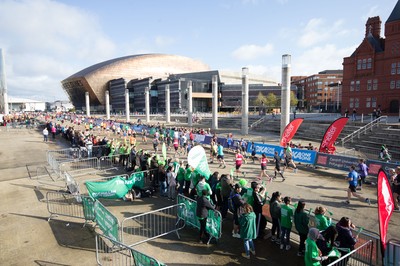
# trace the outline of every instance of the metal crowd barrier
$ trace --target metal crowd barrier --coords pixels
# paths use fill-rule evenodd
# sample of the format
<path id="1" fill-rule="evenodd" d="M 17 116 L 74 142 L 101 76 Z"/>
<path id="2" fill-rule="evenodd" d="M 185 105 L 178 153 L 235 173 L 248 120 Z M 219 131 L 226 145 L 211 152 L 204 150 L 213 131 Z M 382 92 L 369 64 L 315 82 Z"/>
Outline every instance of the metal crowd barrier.
<path id="1" fill-rule="evenodd" d="M 184 228 L 185 224 L 178 218 L 178 212 L 185 208 L 185 204 L 177 204 L 171 206 L 126 218 L 122 221 L 121 228 L 121 238 L 122 242 L 130 247 L 152 240 L 171 233 L 175 232 L 180 240 L 179 232 L 178 231 Z"/>
<path id="2" fill-rule="evenodd" d="M 58 216 L 63 216 L 77 218 L 85 219 L 85 217 L 83 209 L 82 200 L 80 196 L 76 196 L 68 193 L 58 192 L 54 192 L 50 191 L 46 193 L 47 206 L 48 212 L 51 214 L 47 221 L 50 221 L 53 217 Z"/>
<path id="3" fill-rule="evenodd" d="M 389 240 L 386 247 L 384 261 L 384 265 L 387 266 L 400 266 L 400 241 L 398 240 Z"/>
<path id="4" fill-rule="evenodd" d="M 104 235 L 96 234 L 96 259 L 98 265 L 106 266 L 110 265 L 111 266 L 117 265 L 122 266 L 129 266 L 133 265 L 138 266 L 142 265 L 151 266 L 160 266 L 164 265 L 157 260 L 121 243 L 110 238 Z"/>
<path id="5" fill-rule="evenodd" d="M 367 242 L 356 248 L 350 252 L 342 256 L 338 259 L 327 265 L 330 266 L 344 266 L 348 265 L 357 266 L 376 265 L 377 264 L 373 264 L 372 257 L 373 242 L 371 240 Z M 365 261 L 364 258 L 369 258 L 369 261 Z"/>

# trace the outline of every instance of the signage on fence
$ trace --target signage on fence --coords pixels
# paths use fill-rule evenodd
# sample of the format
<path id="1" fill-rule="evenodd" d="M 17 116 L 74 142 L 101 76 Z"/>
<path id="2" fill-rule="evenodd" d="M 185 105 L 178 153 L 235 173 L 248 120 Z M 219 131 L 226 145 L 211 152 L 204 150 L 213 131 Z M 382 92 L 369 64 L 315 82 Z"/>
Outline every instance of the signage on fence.
<path id="1" fill-rule="evenodd" d="M 327 153 L 318 153 L 317 156 L 316 165 L 331 168 L 346 171 L 348 171 L 351 165 L 358 165 L 358 158 L 344 156 L 325 154 Z"/>
<path id="2" fill-rule="evenodd" d="M 387 173 L 388 173 L 390 168 L 391 168 L 395 169 L 398 165 L 393 163 L 389 163 L 381 161 L 373 160 L 367 160 L 367 165 L 369 169 L 368 170 L 368 174 L 371 175 L 377 176 L 380 168 L 381 168 Z"/>
<path id="3" fill-rule="evenodd" d="M 104 234 L 114 240 L 119 241 L 119 223 L 117 218 L 106 208 L 98 201 L 96 200 L 94 204 L 94 208 L 95 220 Z"/>
<path id="4" fill-rule="evenodd" d="M 139 266 L 149 266 L 147 265 L 155 266 L 159 265 L 162 266 L 166 264 L 159 263 L 156 259 L 155 259 L 137 251 L 131 248 L 130 249 L 131 253 L 135 263 L 134 265 Z"/>
<path id="5" fill-rule="evenodd" d="M 90 220 L 93 221 L 95 220 L 94 207 L 94 201 L 91 197 L 87 197 L 83 196 L 82 199 L 83 209 L 85 220 L 88 221 Z"/>
<path id="6" fill-rule="evenodd" d="M 316 152 L 311 150 L 299 149 L 294 148 L 293 150 L 292 148 L 292 157 L 295 162 L 299 162 L 309 164 L 314 164 L 316 156 Z M 283 155 L 284 151 L 283 147 L 275 145 L 256 143 L 254 143 L 254 144 L 256 150 L 256 154 L 260 154 L 265 153 L 266 156 L 273 157 L 276 150 L 278 153 L 283 159 Z M 247 152 L 251 154 L 251 145 L 248 145 Z"/>
<path id="7" fill-rule="evenodd" d="M 178 204 L 181 203 L 185 204 L 186 208 L 178 208 L 178 217 L 183 220 L 188 224 L 196 228 L 200 228 L 200 224 L 198 219 L 196 215 L 197 202 L 189 198 L 179 195 L 178 198 Z M 221 238 L 222 222 L 221 215 L 217 212 L 211 211 L 211 209 L 208 213 L 207 221 L 206 230 L 211 236 L 217 239 Z"/>

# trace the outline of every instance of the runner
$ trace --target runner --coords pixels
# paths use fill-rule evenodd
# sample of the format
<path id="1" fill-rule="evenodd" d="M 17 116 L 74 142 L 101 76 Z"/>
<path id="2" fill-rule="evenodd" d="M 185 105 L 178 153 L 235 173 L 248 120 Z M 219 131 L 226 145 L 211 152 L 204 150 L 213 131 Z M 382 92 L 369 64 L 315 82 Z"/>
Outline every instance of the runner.
<path id="1" fill-rule="evenodd" d="M 261 179 L 263 176 L 267 177 L 268 181 L 271 181 L 272 180 L 269 176 L 266 171 L 267 167 L 267 162 L 269 161 L 265 154 L 266 153 L 263 153 L 261 159 L 260 157 L 261 171 L 258 177 L 257 178 L 257 179 Z"/>
<path id="2" fill-rule="evenodd" d="M 217 158 L 220 164 L 219 167 L 221 167 L 223 163 L 223 169 L 224 168 L 226 168 L 226 164 L 224 158 L 223 146 L 222 146 L 220 142 L 218 142 L 217 153 Z"/>
<path id="3" fill-rule="evenodd" d="M 274 161 L 275 165 L 274 172 L 274 179 L 276 179 L 276 176 L 278 172 L 281 175 L 282 179 L 282 181 L 285 181 L 285 179 L 281 170 L 280 165 L 281 161 L 281 157 L 279 156 L 277 151 L 275 151 L 274 154 Z"/>
<path id="4" fill-rule="evenodd" d="M 364 198 L 361 196 L 357 194 L 356 189 L 358 182 L 358 178 L 359 176 L 355 169 L 355 167 L 353 164 L 350 168 L 350 171 L 347 177 L 346 176 L 346 181 L 348 181 L 349 185 L 348 189 L 347 190 L 347 199 L 345 202 L 346 204 L 350 204 L 350 200 L 352 195 L 357 198 L 366 202 L 370 205 L 371 204 L 369 198 Z"/>
<path id="5" fill-rule="evenodd" d="M 243 154 L 242 156 L 241 152 L 239 148 L 236 150 L 235 159 L 235 164 L 236 174 L 238 178 L 240 173 L 244 174 L 244 173 L 240 171 L 240 168 L 244 159 Z"/>

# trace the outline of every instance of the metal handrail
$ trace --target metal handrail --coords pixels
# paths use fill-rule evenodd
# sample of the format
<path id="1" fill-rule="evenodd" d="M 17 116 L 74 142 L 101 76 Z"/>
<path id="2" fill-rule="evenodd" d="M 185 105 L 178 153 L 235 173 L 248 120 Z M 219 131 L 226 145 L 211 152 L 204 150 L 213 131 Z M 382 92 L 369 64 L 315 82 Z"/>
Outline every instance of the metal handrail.
<path id="1" fill-rule="evenodd" d="M 262 122 L 267 119 L 267 116 L 263 116 L 263 117 L 259 119 L 250 125 L 250 128 L 252 128 L 258 125 Z"/>
<path id="2" fill-rule="evenodd" d="M 350 134 L 341 139 L 342 145 L 343 148 L 344 146 L 344 144 L 350 140 L 353 142 L 354 137 L 357 136 L 357 138 L 360 138 L 361 133 L 364 133 L 364 136 L 367 132 L 367 130 L 373 129 L 374 126 L 378 126 L 384 119 L 385 124 L 387 124 L 387 116 L 382 116 L 374 120 L 362 127 Z"/>

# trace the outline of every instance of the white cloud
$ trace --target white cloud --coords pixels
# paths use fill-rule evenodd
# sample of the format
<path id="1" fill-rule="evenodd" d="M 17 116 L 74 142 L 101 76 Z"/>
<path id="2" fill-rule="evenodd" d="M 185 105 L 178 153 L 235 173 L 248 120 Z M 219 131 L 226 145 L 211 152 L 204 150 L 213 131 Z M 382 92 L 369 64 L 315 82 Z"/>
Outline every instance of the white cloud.
<path id="1" fill-rule="evenodd" d="M 327 45 L 314 47 L 310 49 L 306 50 L 300 55 L 292 55 L 292 75 L 310 75 L 315 74 L 321 71 L 329 69 L 343 69 L 342 62 L 343 64 L 343 58 L 349 56 L 353 53 L 357 46 L 346 47 L 338 49 L 335 45 L 331 44 L 325 44 Z"/>
<path id="2" fill-rule="evenodd" d="M 326 23 L 326 21 L 322 19 L 318 18 L 314 18 L 308 21 L 308 22 L 302 31 L 298 43 L 302 47 L 309 47 L 319 43 L 334 39 L 342 38 L 350 32 L 343 27 L 344 21 L 342 20 L 338 20 L 333 23 L 333 25 L 330 23 Z"/>
<path id="3" fill-rule="evenodd" d="M 274 49 L 273 45 L 269 43 L 265 44 L 267 45 L 262 46 L 251 44 L 247 44 L 242 46 L 238 48 L 234 51 L 233 50 L 232 55 L 235 59 L 244 60 L 250 60 L 254 59 L 271 55 L 273 53 Z"/>
<path id="4" fill-rule="evenodd" d="M 97 18 L 93 15 L 82 10 L 60 3 L 48 0 L 31 1 L 27 0 L 18 1 L 7 0 L 1 1 L 0 18 L 0 47 L 4 48 L 6 62 L 8 90 L 10 95 L 19 96 L 33 96 L 41 93 L 45 96 L 51 96 L 54 91 L 56 96 L 66 99 L 65 93 L 62 92 L 60 81 L 88 65 L 112 58 L 116 51 L 116 45 L 103 33 Z"/>

